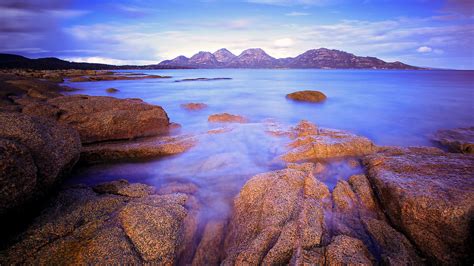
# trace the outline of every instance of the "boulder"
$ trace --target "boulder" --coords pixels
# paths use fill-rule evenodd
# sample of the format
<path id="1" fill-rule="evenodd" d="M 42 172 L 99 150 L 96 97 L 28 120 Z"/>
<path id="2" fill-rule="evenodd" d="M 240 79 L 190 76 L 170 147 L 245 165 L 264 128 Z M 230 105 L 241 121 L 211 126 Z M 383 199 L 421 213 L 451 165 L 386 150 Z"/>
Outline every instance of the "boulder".
<path id="1" fill-rule="evenodd" d="M 226 265 L 235 264 L 281 264 L 289 262 L 293 253 L 298 247 L 309 248 L 322 243 L 323 234 L 326 229 L 324 219 L 325 202 L 329 195 L 329 189 L 312 175 L 312 164 L 303 165 L 292 165 L 287 169 L 257 175 L 251 178 L 244 186 L 234 201 L 234 209 L 225 243 L 226 260 L 222 263 Z"/>
<path id="2" fill-rule="evenodd" d="M 226 113 L 223 113 L 219 114 L 214 114 L 209 116 L 208 118 L 208 122 L 221 123 L 247 123 L 248 121 L 245 117 L 238 115 L 234 115 Z"/>
<path id="3" fill-rule="evenodd" d="M 376 151 L 376 147 L 369 139 L 344 131 L 318 128 L 312 123 L 303 120 L 287 134 L 293 139 L 289 146 L 289 151 L 282 155 L 282 160 L 289 162 L 293 162 L 311 159 L 320 159 L 337 157 L 356 156 L 366 155 Z"/>
<path id="4" fill-rule="evenodd" d="M 197 141 L 195 138 L 188 136 L 177 136 L 171 137 L 165 136 L 163 137 L 151 137 L 128 141 L 104 142 L 84 145 L 81 152 L 81 162 L 84 163 L 89 164 L 114 161 L 127 161 L 143 159 L 147 159 L 177 154 L 185 152 L 196 145 Z"/>
<path id="5" fill-rule="evenodd" d="M 48 104 L 54 106 L 60 110 L 59 122 L 70 124 L 80 133 L 82 143 L 89 143 L 110 140 L 120 140 L 151 136 L 162 134 L 168 132 L 169 126 L 169 119 L 162 107 L 148 104 L 139 99 L 119 99 L 111 97 L 95 96 L 76 95 L 72 96 L 63 96 L 48 100 Z"/>
<path id="6" fill-rule="evenodd" d="M 201 265 L 219 265 L 222 260 L 223 253 L 221 248 L 224 242 L 225 228 L 226 223 L 222 220 L 210 220 L 206 225 L 203 232 L 203 235 L 196 250 L 192 263 L 192 265 L 200 266 Z"/>
<path id="7" fill-rule="evenodd" d="M 114 88 L 110 88 L 106 89 L 106 92 L 109 93 L 115 93 L 119 91 L 118 89 Z"/>
<path id="8" fill-rule="evenodd" d="M 191 111 L 195 111 L 202 110 L 208 107 L 209 106 L 203 103 L 188 103 L 186 104 L 181 104 L 181 107 L 184 109 Z"/>
<path id="9" fill-rule="evenodd" d="M 2 206 L 0 214 L 12 208 L 44 194 L 54 185 L 58 183 L 65 174 L 69 172 L 78 159 L 81 146 L 78 133 L 68 126 L 58 124 L 51 120 L 38 117 L 31 117 L 27 115 L 18 113 L 0 113 L 0 123 L 1 157 L 0 166 L 6 170 L 1 172 L 2 192 L 1 198 L 9 198 Z"/>
<path id="10" fill-rule="evenodd" d="M 446 148 L 452 152 L 456 152 L 468 154 L 474 154 L 474 127 L 469 127 L 467 128 L 462 128 L 442 130 L 437 131 L 434 135 L 432 139 L 439 144 Z"/>
<path id="11" fill-rule="evenodd" d="M 472 249 L 472 225 L 474 221 L 474 157 L 460 154 L 447 153 L 435 148 L 413 148 L 396 148 L 388 149 L 366 157 L 364 161 L 368 171 L 368 177 L 373 186 L 383 208 L 394 226 L 405 234 L 433 263 L 450 264 L 470 264 L 474 253 Z"/>
<path id="12" fill-rule="evenodd" d="M 186 221 L 192 212 L 186 203 L 189 197 L 184 194 L 175 193 L 164 195 L 157 195 L 152 192 L 136 196 L 126 196 L 112 188 L 117 187 L 121 190 L 128 191 L 133 187 L 147 187 L 142 184 L 131 184 L 122 181 L 111 184 L 103 184 L 100 195 L 89 187 L 77 186 L 62 190 L 56 198 L 52 200 L 51 204 L 19 238 L 17 242 L 5 250 L 0 252 L 0 264 L 4 265 L 19 264 L 113 264 L 176 264 L 183 251 L 185 243 L 184 235 L 189 225 Z M 153 187 L 149 187 L 148 191 L 153 191 Z M 107 189 L 114 193 L 106 193 Z"/>
<path id="13" fill-rule="evenodd" d="M 316 91 L 306 90 L 304 91 L 299 91 L 291 93 L 286 95 L 286 98 L 297 101 L 310 102 L 321 102 L 327 99 L 326 95 L 319 91 Z"/>

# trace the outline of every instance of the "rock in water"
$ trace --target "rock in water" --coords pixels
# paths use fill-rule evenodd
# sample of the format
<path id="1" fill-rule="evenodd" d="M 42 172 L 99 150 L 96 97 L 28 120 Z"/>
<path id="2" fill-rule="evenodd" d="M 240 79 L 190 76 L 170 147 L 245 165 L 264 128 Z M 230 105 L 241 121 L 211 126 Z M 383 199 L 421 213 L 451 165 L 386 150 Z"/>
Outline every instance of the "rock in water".
<path id="1" fill-rule="evenodd" d="M 299 91 L 291 93 L 286 95 L 287 98 L 290 99 L 297 101 L 310 102 L 321 102 L 327 99 L 326 95 L 319 91 L 316 91 L 306 90 L 304 91 Z"/>
<path id="2" fill-rule="evenodd" d="M 234 115 L 226 113 L 222 113 L 220 114 L 214 114 L 209 116 L 208 118 L 208 122 L 225 123 L 245 123 L 249 121 L 244 117 L 239 115 Z"/>
<path id="3" fill-rule="evenodd" d="M 329 196 L 329 190 L 325 185 L 314 178 L 312 174 L 312 163 L 302 165 L 292 165 L 287 169 L 256 175 L 246 183 L 234 202 L 234 210 L 229 227 L 229 231 L 225 241 L 226 260 L 222 263 L 226 265 L 235 264 L 281 264 L 289 262 L 293 253 L 298 247 L 307 248 L 321 244 L 323 233 L 326 229 L 324 221 L 324 202 Z"/>
<path id="4" fill-rule="evenodd" d="M 114 88 L 110 88 L 106 89 L 106 92 L 111 93 L 115 93 L 119 91 L 118 89 Z"/>
<path id="5" fill-rule="evenodd" d="M 202 110 L 208 107 L 206 104 L 202 103 L 189 103 L 185 104 L 181 104 L 181 107 L 184 109 L 191 111 L 195 111 Z"/>
<path id="6" fill-rule="evenodd" d="M 27 115 L 18 113 L 0 113 L 0 170 L 0 182 L 2 186 L 0 190 L 1 205 L 0 214 L 21 205 L 38 196 L 42 196 L 68 172 L 78 160 L 81 147 L 78 133 L 68 126 L 58 124 L 51 120 L 38 117 L 31 117 Z"/>
<path id="7" fill-rule="evenodd" d="M 410 240 L 435 263 L 448 264 L 455 264 L 472 263 L 470 256 L 474 254 L 472 248 L 472 225 L 474 221 L 474 157 L 467 155 L 447 153 L 435 148 L 394 148 L 366 157 L 364 161 L 368 169 L 368 176 L 375 189 L 383 208 L 394 225 L 404 232 Z"/>
<path id="8" fill-rule="evenodd" d="M 345 131 L 326 129 L 320 129 L 310 122 L 303 120 L 294 128 L 288 133 L 293 140 L 289 145 L 290 150 L 281 157 L 285 161 L 292 162 L 310 159 L 319 159 L 335 157 L 354 156 L 358 156 L 373 153 L 376 149 L 375 145 L 367 138 L 355 135 Z"/>
<path id="9" fill-rule="evenodd" d="M 474 127 L 470 127 L 468 128 L 461 128 L 444 130 L 440 130 L 435 133 L 433 137 L 433 140 L 453 152 L 457 152 L 469 154 L 474 154 Z"/>
<path id="10" fill-rule="evenodd" d="M 89 143 L 110 140 L 119 140 L 158 135 L 168 132 L 169 123 L 169 119 L 162 107 L 148 104 L 139 99 L 119 99 L 111 97 L 76 95 L 59 97 L 48 100 L 48 103 L 56 107 L 60 110 L 59 122 L 67 123 L 77 129 L 81 137 L 82 143 Z"/>

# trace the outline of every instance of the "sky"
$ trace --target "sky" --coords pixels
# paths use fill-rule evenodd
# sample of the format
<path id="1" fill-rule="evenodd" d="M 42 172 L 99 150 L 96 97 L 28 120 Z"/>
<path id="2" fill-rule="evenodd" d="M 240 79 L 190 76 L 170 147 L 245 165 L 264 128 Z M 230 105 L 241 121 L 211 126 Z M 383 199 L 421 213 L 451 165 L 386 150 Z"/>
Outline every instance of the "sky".
<path id="1" fill-rule="evenodd" d="M 92 62 L 114 64 L 152 64 L 181 55 L 190 56 L 200 51 L 215 51 L 224 47 L 237 55 L 247 48 L 261 48 L 276 58 L 296 56 L 308 50 L 322 47 L 341 50 L 362 56 L 374 56 L 387 61 L 400 61 L 413 65 L 440 68 L 463 69 L 474 69 L 474 0 L 167 0 L 148 1 L 142 0 L 117 0 L 113 1 L 81 0 L 0 0 L 0 53 L 15 53 L 32 58 L 55 57 L 71 61 Z"/>

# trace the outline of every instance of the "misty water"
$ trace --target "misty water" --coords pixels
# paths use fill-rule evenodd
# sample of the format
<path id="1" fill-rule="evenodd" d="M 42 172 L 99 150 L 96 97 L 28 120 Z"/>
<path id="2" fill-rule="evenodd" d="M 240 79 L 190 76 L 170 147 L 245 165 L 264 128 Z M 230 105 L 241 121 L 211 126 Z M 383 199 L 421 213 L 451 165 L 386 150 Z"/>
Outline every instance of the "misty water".
<path id="1" fill-rule="evenodd" d="M 198 69 L 192 70 L 154 70 L 124 71 L 173 76 L 169 79 L 147 79 L 143 80 L 65 83 L 71 87 L 82 88 L 72 94 L 105 95 L 121 98 L 140 98 L 149 103 L 160 105 L 166 110 L 172 122 L 181 124 L 180 134 L 196 135 L 199 144 L 183 154 L 146 161 L 96 165 L 79 168 L 69 182 L 90 184 L 123 178 L 133 182 L 147 183 L 158 187 L 173 182 L 196 184 L 199 188 L 197 195 L 207 211 L 205 215 L 228 215 L 231 201 L 248 179 L 258 173 L 284 168 L 284 163 L 277 159 L 284 150 L 288 139 L 269 135 L 265 132 L 270 120 L 291 127 L 303 119 L 311 121 L 321 127 L 341 129 L 368 137 L 377 145 L 418 146 L 433 146 L 429 136 L 438 129 L 473 126 L 474 122 L 474 71 L 387 71 L 365 70 L 272 70 Z M 332 188 L 339 179 L 347 179 L 350 175 L 362 172 L 360 167 L 352 168 L 344 161 L 331 161 L 322 181 Z M 324 92 L 328 98 L 324 103 L 316 104 L 294 102 L 286 99 L 284 95 L 299 90 L 318 90 Z M 224 112 L 246 116 L 251 123 L 226 125 L 209 123 L 207 119 L 209 115 Z M 200 111 L 188 111 L 181 108 L 181 104 L 192 102 L 205 103 L 210 107 Z M 174 82 L 183 78 L 208 78 L 226 77 L 230 80 Z M 221 134 L 206 134 L 208 130 L 224 126 L 232 130 Z M 110 94 L 105 91 L 109 87 L 117 88 L 119 92 Z"/>

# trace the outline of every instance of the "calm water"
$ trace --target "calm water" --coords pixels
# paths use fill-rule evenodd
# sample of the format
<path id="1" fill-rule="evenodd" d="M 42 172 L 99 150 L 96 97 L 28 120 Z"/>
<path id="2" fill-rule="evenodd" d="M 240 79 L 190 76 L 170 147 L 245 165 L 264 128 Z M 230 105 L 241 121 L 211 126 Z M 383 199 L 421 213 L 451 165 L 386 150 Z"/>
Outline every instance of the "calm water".
<path id="1" fill-rule="evenodd" d="M 172 121 L 181 124 L 183 133 L 198 134 L 199 144 L 191 150 L 181 155 L 144 162 L 98 165 L 79 170 L 71 182 L 94 183 L 112 179 L 124 178 L 159 186 L 171 182 L 191 182 L 199 186 L 199 196 L 211 215 L 227 213 L 230 201 L 249 177 L 255 174 L 284 167 L 276 158 L 281 152 L 288 140 L 269 136 L 260 122 L 272 118 L 284 124 L 293 125 L 303 119 L 309 120 L 322 127 L 344 129 L 368 137 L 379 145 L 409 146 L 414 145 L 432 145 L 428 136 L 438 129 L 470 126 L 474 125 L 474 71 L 391 71 L 337 70 L 242 70 L 224 69 L 220 70 L 179 70 L 135 71 L 140 73 L 168 75 L 174 78 L 127 81 L 114 81 L 66 84 L 84 89 L 73 93 L 93 95 L 110 95 L 121 98 L 141 98 L 147 102 L 163 106 Z M 253 123 L 233 126 L 233 131 L 224 134 L 206 135 L 205 131 L 219 126 L 208 124 L 207 117 L 211 114 L 225 112 L 246 116 Z M 327 101 L 321 104 L 295 103 L 284 98 L 286 94 L 298 90 L 320 90 L 328 96 Z M 328 170 L 328 175 L 334 175 L 333 179 L 327 182 L 331 187 L 338 178 L 345 178 L 358 171 L 334 163 L 340 171 Z M 209 108 L 202 111 L 192 112 L 181 109 L 180 103 L 199 102 L 208 104 Z M 200 77 L 210 78 L 229 77 L 233 80 L 178 82 L 174 80 Z M 104 90 L 111 87 L 119 89 L 119 93 L 109 94 Z"/>

